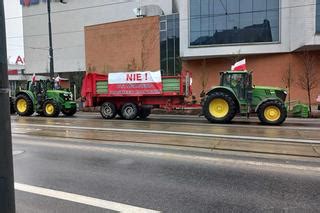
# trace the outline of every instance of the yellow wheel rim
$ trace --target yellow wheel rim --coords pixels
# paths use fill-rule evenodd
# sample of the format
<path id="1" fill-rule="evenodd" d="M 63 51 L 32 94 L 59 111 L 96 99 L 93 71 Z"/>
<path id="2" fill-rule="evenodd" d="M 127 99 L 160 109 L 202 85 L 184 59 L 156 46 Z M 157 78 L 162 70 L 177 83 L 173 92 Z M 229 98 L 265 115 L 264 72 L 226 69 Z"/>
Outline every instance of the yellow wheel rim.
<path id="1" fill-rule="evenodd" d="M 209 111 L 211 115 L 217 118 L 221 118 L 225 117 L 228 113 L 229 111 L 229 107 L 228 102 L 221 98 L 216 98 L 218 99 L 213 99 L 210 103 L 209 107 Z"/>
<path id="2" fill-rule="evenodd" d="M 48 103 L 45 108 L 46 112 L 48 115 L 52 115 L 54 113 L 54 109 L 55 109 L 53 105 L 50 103 Z"/>
<path id="3" fill-rule="evenodd" d="M 19 99 L 17 102 L 17 103 L 16 107 L 17 105 L 17 110 L 21 113 L 23 113 L 27 111 L 27 101 L 23 99 Z"/>
<path id="4" fill-rule="evenodd" d="M 280 118 L 281 114 L 280 109 L 276 106 L 267 106 L 269 107 L 265 108 L 264 112 L 264 116 L 267 120 L 272 122 L 276 121 Z"/>

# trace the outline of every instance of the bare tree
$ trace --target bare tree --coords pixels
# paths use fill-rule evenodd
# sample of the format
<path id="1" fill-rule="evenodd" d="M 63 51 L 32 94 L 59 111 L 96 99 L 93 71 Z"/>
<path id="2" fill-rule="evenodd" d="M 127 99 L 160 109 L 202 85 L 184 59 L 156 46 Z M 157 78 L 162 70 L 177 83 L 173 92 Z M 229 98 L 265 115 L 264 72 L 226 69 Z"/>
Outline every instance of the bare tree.
<path id="1" fill-rule="evenodd" d="M 130 63 L 128 63 L 127 67 L 127 71 L 137 71 L 138 69 L 137 62 L 136 64 L 136 59 L 134 58 L 133 57 Z"/>
<path id="2" fill-rule="evenodd" d="M 299 78 L 297 82 L 298 86 L 302 89 L 306 91 L 308 96 L 308 102 L 310 113 L 311 111 L 311 96 L 312 90 L 316 88 L 318 83 L 317 70 L 315 69 L 315 65 L 318 58 L 314 55 L 307 51 L 304 51 L 304 52 L 300 54 L 300 56 L 302 60 L 304 68 L 300 74 L 299 73 Z"/>
<path id="3" fill-rule="evenodd" d="M 203 59 L 201 63 L 201 83 L 202 91 L 205 91 L 208 83 L 208 73 L 206 69 L 207 67 L 207 60 L 205 59 Z"/>
<path id="4" fill-rule="evenodd" d="M 285 86 L 288 90 L 288 97 L 289 109 L 291 109 L 291 89 L 293 84 L 295 80 L 293 76 L 291 65 L 291 63 L 289 63 L 288 68 L 285 72 L 282 77 L 282 81 L 285 85 Z"/>
<path id="5" fill-rule="evenodd" d="M 241 54 L 241 50 L 240 48 L 237 52 L 233 52 L 231 56 L 230 57 L 232 63 L 234 64 L 244 58 L 243 57 Z"/>

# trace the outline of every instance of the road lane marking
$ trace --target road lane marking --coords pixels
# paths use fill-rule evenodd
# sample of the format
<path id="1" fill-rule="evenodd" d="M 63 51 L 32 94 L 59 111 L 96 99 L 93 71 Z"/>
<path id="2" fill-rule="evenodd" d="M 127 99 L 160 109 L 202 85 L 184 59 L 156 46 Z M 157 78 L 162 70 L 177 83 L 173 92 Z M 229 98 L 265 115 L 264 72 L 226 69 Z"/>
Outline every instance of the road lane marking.
<path id="1" fill-rule="evenodd" d="M 319 144 L 320 144 L 320 140 L 303 139 L 293 138 L 266 137 L 253 136 L 233 135 L 210 134 L 202 133 L 179 132 L 173 131 L 148 130 L 138 129 L 131 129 L 109 128 L 86 127 L 75 126 L 57 125 L 27 124 L 16 124 L 14 125 L 21 126 L 28 126 L 47 128 L 63 129 L 82 130 L 107 131 L 122 132 L 138 133 L 159 134 L 168 135 L 187 136 L 206 137 L 217 138 L 241 140 L 258 141 L 282 142 L 300 143 Z"/>
<path id="2" fill-rule="evenodd" d="M 20 183 L 15 183 L 15 188 L 16 190 L 25 192 L 44 196 L 68 201 L 95 207 L 126 213 L 158 213 L 159 211 L 137 207 L 135 206 L 120 203 L 104 200 L 95 198 L 76 194 L 44 188 Z"/>
<path id="3" fill-rule="evenodd" d="M 82 151 L 101 152 L 114 154 L 115 153 L 125 155 L 125 156 L 132 155 L 140 157 L 143 156 L 154 158 L 159 158 L 167 160 L 169 159 L 174 160 L 182 160 L 195 163 L 193 162 L 199 161 L 202 163 L 213 163 L 216 165 L 228 166 L 232 167 L 247 166 L 253 166 L 263 170 L 267 170 L 271 168 L 281 168 L 280 172 L 285 172 L 285 169 L 289 169 L 301 171 L 317 172 L 317 174 L 320 174 L 320 167 L 307 166 L 303 165 L 300 166 L 298 165 L 279 163 L 274 163 L 258 161 L 235 159 L 222 158 L 207 156 L 198 156 L 182 154 L 174 153 L 167 153 L 158 151 L 136 150 L 130 150 L 122 148 L 114 148 L 97 146 L 95 147 L 91 145 L 77 144 L 58 143 L 42 142 L 34 142 L 34 140 L 30 141 L 22 140 L 24 141 L 15 141 L 14 144 L 49 147 L 47 148 L 56 148 L 77 150 Z"/>

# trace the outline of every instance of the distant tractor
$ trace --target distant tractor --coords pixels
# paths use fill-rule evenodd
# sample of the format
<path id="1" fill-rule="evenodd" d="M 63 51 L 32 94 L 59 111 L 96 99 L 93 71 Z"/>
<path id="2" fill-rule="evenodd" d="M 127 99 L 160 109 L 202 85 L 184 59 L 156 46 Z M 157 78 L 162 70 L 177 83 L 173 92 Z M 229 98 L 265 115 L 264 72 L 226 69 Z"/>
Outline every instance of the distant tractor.
<path id="1" fill-rule="evenodd" d="M 23 90 L 17 93 L 15 100 L 15 109 L 18 115 L 23 116 L 31 116 L 35 112 L 42 116 L 51 117 L 55 117 L 59 116 L 60 112 L 67 116 L 73 116 L 77 111 L 76 103 L 72 99 L 72 93 L 66 90 L 62 89 L 54 89 L 54 82 L 47 80 L 32 81 L 28 81 L 26 90 Z"/>
<path id="2" fill-rule="evenodd" d="M 226 72 L 222 72 L 220 78 L 220 85 L 211 89 L 206 95 L 203 107 L 203 112 L 208 121 L 215 123 L 228 123 L 234 118 L 236 114 L 241 114 L 249 116 L 252 113 L 256 113 L 260 121 L 264 124 L 275 125 L 279 125 L 283 123 L 287 116 L 287 110 L 284 102 L 285 102 L 287 94 L 286 90 L 279 88 L 255 86 L 252 83 L 252 73 L 247 71 L 228 71 Z"/>

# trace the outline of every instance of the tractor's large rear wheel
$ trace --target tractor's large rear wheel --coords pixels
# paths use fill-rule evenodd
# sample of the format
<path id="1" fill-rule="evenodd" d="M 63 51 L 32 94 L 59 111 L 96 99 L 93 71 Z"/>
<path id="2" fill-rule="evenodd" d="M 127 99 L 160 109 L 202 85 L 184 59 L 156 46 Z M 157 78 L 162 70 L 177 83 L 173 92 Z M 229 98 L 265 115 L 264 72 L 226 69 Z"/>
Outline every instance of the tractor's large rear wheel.
<path id="1" fill-rule="evenodd" d="M 47 117 L 58 117 L 60 113 L 60 107 L 58 103 L 56 101 L 52 100 L 49 100 L 45 101 L 42 108 L 43 112 L 43 115 Z"/>
<path id="2" fill-rule="evenodd" d="M 259 119 L 263 124 L 272 125 L 278 125 L 282 124 L 285 120 L 287 116 L 287 111 L 284 103 L 278 100 L 271 100 L 262 104 L 258 109 L 257 114 L 259 118 Z"/>
<path id="3" fill-rule="evenodd" d="M 25 94 L 21 94 L 17 96 L 15 102 L 15 109 L 18 115 L 23 116 L 30 116 L 34 113 L 33 104 L 32 100 Z"/>
<path id="4" fill-rule="evenodd" d="M 112 119 L 116 116 L 117 112 L 116 107 L 113 103 L 109 102 L 105 102 L 101 105 L 100 110 L 101 116 L 105 119 Z"/>
<path id="5" fill-rule="evenodd" d="M 212 123 L 227 123 L 231 121 L 234 117 L 236 114 L 236 105 L 234 101 L 231 96 L 222 92 L 214 92 L 206 98 L 203 108 L 203 112 L 208 121 Z"/>
<path id="6" fill-rule="evenodd" d="M 127 103 L 123 105 L 121 110 L 121 114 L 123 118 L 127 120 L 131 120 L 135 119 L 138 115 L 139 111 L 137 105 L 134 103 Z"/>

